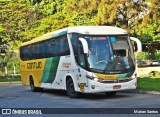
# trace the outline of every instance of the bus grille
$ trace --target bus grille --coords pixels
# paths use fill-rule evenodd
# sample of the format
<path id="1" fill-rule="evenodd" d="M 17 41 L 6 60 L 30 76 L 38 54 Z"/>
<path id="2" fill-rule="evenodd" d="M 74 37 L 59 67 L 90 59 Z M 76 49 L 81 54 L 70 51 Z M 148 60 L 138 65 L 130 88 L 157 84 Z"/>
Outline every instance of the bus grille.
<path id="1" fill-rule="evenodd" d="M 123 80 L 100 80 L 101 83 L 121 83 L 128 82 L 134 79 L 125 79 Z"/>

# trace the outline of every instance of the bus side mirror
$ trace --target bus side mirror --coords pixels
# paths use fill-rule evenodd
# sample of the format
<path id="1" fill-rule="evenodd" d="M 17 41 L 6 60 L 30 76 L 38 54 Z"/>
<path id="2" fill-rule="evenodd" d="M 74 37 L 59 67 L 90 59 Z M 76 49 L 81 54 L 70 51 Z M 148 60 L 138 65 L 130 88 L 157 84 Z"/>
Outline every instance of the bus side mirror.
<path id="1" fill-rule="evenodd" d="M 142 43 L 141 42 L 138 38 L 132 37 L 129 38 L 137 44 L 137 52 L 142 52 Z"/>
<path id="2" fill-rule="evenodd" d="M 89 49 L 88 51 L 88 45 L 87 41 L 83 38 L 79 38 L 79 40 L 82 44 L 84 54 L 88 54 Z"/>

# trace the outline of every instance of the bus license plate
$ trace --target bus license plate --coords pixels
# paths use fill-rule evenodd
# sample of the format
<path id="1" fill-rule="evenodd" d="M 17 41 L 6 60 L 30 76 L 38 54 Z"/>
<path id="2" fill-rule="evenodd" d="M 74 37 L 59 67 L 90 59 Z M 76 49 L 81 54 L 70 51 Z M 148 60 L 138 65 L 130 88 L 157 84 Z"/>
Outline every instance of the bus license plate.
<path id="1" fill-rule="evenodd" d="M 114 84 L 113 89 L 120 89 L 121 87 L 121 85 L 115 85 Z"/>

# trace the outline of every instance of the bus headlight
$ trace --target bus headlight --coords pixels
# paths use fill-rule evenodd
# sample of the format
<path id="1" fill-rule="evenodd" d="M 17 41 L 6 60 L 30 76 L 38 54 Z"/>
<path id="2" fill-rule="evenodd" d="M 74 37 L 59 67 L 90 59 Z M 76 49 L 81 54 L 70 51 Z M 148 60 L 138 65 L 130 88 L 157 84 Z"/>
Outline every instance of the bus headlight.
<path id="1" fill-rule="evenodd" d="M 92 80 L 95 78 L 95 77 L 87 75 L 86 76 L 86 77 Z"/>
<path id="2" fill-rule="evenodd" d="M 87 75 L 86 76 L 86 77 L 97 82 L 98 80 L 99 82 L 99 79 L 95 77 Z"/>

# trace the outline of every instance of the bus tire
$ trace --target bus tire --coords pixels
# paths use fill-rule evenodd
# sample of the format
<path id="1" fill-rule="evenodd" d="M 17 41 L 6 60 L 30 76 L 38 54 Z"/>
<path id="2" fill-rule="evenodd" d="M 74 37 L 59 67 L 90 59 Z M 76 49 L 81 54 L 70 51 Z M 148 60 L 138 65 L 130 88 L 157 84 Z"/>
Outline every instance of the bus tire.
<path id="1" fill-rule="evenodd" d="M 69 97 L 74 98 L 78 98 L 80 94 L 80 93 L 75 91 L 73 80 L 71 78 L 67 80 L 66 87 L 67 93 Z"/>
<path id="2" fill-rule="evenodd" d="M 114 92 L 106 92 L 104 93 L 108 96 L 115 96 L 117 92 L 116 91 Z"/>
<path id="3" fill-rule="evenodd" d="M 36 92 L 41 90 L 41 88 L 35 87 L 33 78 L 31 76 L 30 79 L 30 87 L 32 92 Z"/>

